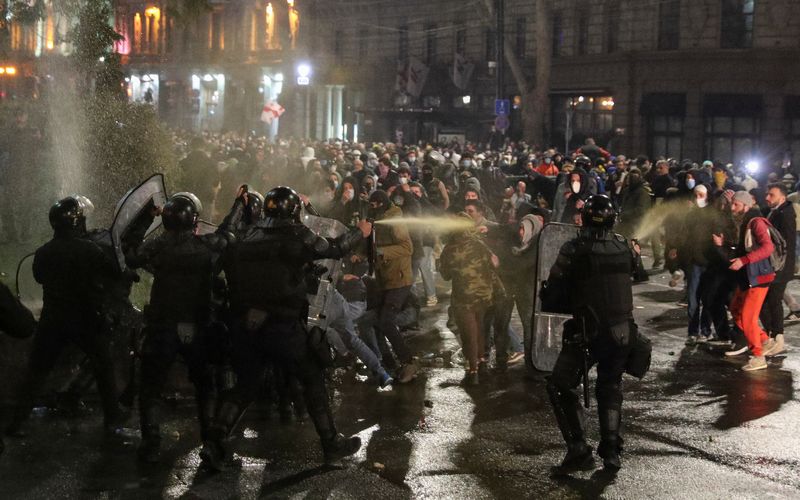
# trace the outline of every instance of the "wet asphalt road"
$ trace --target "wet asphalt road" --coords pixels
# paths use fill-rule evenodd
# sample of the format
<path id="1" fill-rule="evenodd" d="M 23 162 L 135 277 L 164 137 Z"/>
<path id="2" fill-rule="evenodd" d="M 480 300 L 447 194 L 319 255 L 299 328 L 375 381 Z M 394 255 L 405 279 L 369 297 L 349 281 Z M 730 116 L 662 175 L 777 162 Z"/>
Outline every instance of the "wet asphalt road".
<path id="1" fill-rule="evenodd" d="M 182 398 L 166 406 L 162 465 L 142 467 L 135 462 L 136 437 L 117 443 L 104 442 L 99 433 L 99 409 L 95 402 L 81 419 L 55 414 L 32 417 L 29 438 L 6 438 L 7 450 L 0 459 L 0 498 L 460 498 L 800 498 L 800 406 L 796 400 L 800 381 L 800 349 L 771 361 L 768 370 L 748 374 L 737 370 L 746 359 L 729 360 L 707 346 L 684 347 L 685 311 L 675 303 L 681 294 L 667 286 L 667 275 L 661 274 L 636 287 L 637 321 L 654 343 L 653 368 L 643 381 L 625 378 L 624 420 L 626 424 L 624 466 L 615 479 L 597 471 L 556 478 L 550 468 L 561 460 L 564 450 L 544 389 L 543 374 L 528 375 L 521 364 L 469 391 L 458 385 L 464 371 L 458 367 L 425 367 L 415 382 L 380 394 L 373 383 L 357 381 L 356 371 L 338 372 L 334 399 L 340 431 L 361 435 L 365 446 L 341 468 L 320 467 L 321 452 L 311 423 L 281 424 L 262 407 L 252 407 L 245 417 L 234 445 L 243 467 L 213 476 L 198 470 L 198 437 L 191 402 Z M 447 298 L 438 308 L 426 310 L 421 332 L 410 340 L 420 356 L 457 350 L 457 341 L 445 326 Z M 594 404 L 588 418 L 588 437 L 596 445 L 598 436 Z M 787 343 L 800 347 L 798 326 L 787 328 Z M 797 281 L 790 288 L 800 291 Z"/>

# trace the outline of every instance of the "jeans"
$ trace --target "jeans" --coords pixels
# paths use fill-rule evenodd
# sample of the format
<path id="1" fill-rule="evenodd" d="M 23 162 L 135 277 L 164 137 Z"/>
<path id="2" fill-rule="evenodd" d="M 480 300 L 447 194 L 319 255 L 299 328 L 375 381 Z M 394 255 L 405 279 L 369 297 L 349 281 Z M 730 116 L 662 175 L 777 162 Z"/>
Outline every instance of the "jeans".
<path id="1" fill-rule="evenodd" d="M 771 337 L 784 333 L 784 325 L 783 304 L 782 299 L 787 286 L 787 282 L 774 282 L 770 285 L 760 313 L 760 318 L 764 328 Z"/>
<path id="2" fill-rule="evenodd" d="M 412 362 L 412 354 L 400 333 L 398 326 L 398 318 L 406 301 L 410 292 L 410 286 L 386 290 L 381 292 L 381 304 L 379 312 L 377 327 L 377 341 L 379 345 L 385 345 L 385 340 L 389 341 L 396 356 L 401 364 L 408 364 Z M 386 353 L 386 349 L 382 347 L 381 352 Z"/>
<path id="3" fill-rule="evenodd" d="M 412 263 L 414 287 L 414 292 L 417 297 L 419 295 L 416 289 L 416 282 L 421 273 L 426 298 L 431 298 L 436 296 L 436 284 L 433 269 L 433 247 L 423 246 L 424 253 L 422 257 L 413 261 Z"/>
<path id="4" fill-rule="evenodd" d="M 707 309 L 707 304 L 703 304 L 701 299 L 703 281 L 706 268 L 692 263 L 687 274 L 688 280 L 688 304 L 687 313 L 689 318 L 688 331 L 688 336 L 697 336 L 699 333 L 707 337 L 710 333 L 710 313 Z"/>
<path id="5" fill-rule="evenodd" d="M 366 302 L 360 301 L 348 302 L 338 291 L 334 290 L 330 306 L 326 312 L 329 319 L 328 339 L 332 337 L 331 332 L 335 331 L 337 335 L 332 336 L 338 338 L 339 342 L 333 341 L 336 350 L 341 352 L 341 347 L 345 347 L 344 351 L 350 350 L 364 363 L 371 372 L 377 376 L 387 375 L 379 358 L 356 333 L 354 323 L 366 312 Z M 340 341 L 342 345 L 338 346 Z"/>

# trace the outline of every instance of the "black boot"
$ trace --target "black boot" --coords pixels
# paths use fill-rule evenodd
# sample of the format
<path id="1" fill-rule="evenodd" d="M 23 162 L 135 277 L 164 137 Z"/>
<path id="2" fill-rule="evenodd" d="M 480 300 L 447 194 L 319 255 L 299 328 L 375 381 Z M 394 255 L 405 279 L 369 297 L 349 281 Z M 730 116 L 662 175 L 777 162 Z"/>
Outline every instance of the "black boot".
<path id="1" fill-rule="evenodd" d="M 567 445 L 567 453 L 558 468 L 558 473 L 565 473 L 577 470 L 590 470 L 594 468 L 594 460 L 592 456 L 592 451 L 585 440 L 583 428 L 584 414 L 577 395 L 573 390 L 560 387 L 550 376 L 546 387 L 556 418 L 559 428 Z"/>
<path id="2" fill-rule="evenodd" d="M 611 472 L 617 472 L 621 467 L 621 457 L 623 441 L 620 435 L 621 427 L 621 413 L 622 399 L 621 388 L 619 384 L 603 385 L 598 384 L 596 391 L 598 403 L 598 412 L 601 440 L 598 447 L 598 453 L 603 459 L 605 469 Z"/>
<path id="3" fill-rule="evenodd" d="M 149 425 L 142 425 L 142 440 L 137 452 L 137 457 L 139 461 L 152 464 L 160 462 L 160 434 L 159 427 L 156 425 L 147 424 Z"/>
<path id="4" fill-rule="evenodd" d="M 322 442 L 325 463 L 328 464 L 334 463 L 341 459 L 354 454 L 361 448 L 361 439 L 357 436 L 352 436 L 347 438 L 341 434 L 336 434 L 333 439 Z"/>

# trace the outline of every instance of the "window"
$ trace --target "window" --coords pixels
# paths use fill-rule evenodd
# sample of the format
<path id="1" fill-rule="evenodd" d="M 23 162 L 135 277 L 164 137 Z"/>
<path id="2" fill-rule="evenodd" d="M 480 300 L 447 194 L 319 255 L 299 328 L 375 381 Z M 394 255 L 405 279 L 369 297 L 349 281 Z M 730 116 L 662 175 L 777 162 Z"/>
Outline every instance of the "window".
<path id="1" fill-rule="evenodd" d="M 661 0 L 659 7 L 658 50 L 675 50 L 679 48 L 680 30 L 680 12 L 681 4 L 680 0 Z"/>
<path id="2" fill-rule="evenodd" d="M 578 14 L 577 28 L 577 55 L 586 55 L 588 52 L 588 17 L 587 12 L 583 11 Z"/>
<path id="3" fill-rule="evenodd" d="M 682 158 L 682 147 L 685 111 L 686 111 L 686 94 L 674 94 L 656 93 L 643 96 L 640 111 L 646 117 L 648 153 L 653 159 L 662 156 L 666 158 Z"/>
<path id="4" fill-rule="evenodd" d="M 369 36 L 370 32 L 368 26 L 361 26 L 357 28 L 358 32 L 358 52 L 359 58 L 363 58 L 367 56 L 369 51 Z"/>
<path id="5" fill-rule="evenodd" d="M 558 57 L 562 55 L 563 44 L 564 40 L 564 33 L 563 22 L 561 14 L 553 14 L 552 31 L 552 57 Z"/>
<path id="6" fill-rule="evenodd" d="M 705 97 L 704 108 L 705 138 L 705 151 L 707 159 L 718 160 L 724 163 L 739 163 L 748 161 L 757 150 L 760 133 L 760 118 L 763 104 L 761 96 L 745 95 L 711 95 Z"/>
<path id="7" fill-rule="evenodd" d="M 787 96 L 785 100 L 785 108 L 784 113 L 786 121 L 788 157 L 791 162 L 792 168 L 795 169 L 800 165 L 800 96 Z"/>
<path id="8" fill-rule="evenodd" d="M 133 17 L 133 53 L 137 54 L 141 53 L 142 49 L 142 32 L 141 13 L 135 13 Z"/>
<path id="9" fill-rule="evenodd" d="M 462 28 L 458 28 L 455 33 L 455 50 L 457 54 L 466 55 L 466 33 L 467 35 L 466 29 Z"/>
<path id="10" fill-rule="evenodd" d="M 213 12 L 211 15 L 210 46 L 211 50 L 216 51 L 222 50 L 223 46 L 223 19 L 222 12 Z"/>
<path id="11" fill-rule="evenodd" d="M 333 50 L 336 63 L 341 63 L 343 55 L 343 42 L 344 34 L 342 30 L 336 30 L 334 33 L 334 37 Z"/>
<path id="12" fill-rule="evenodd" d="M 398 39 L 398 60 L 404 61 L 408 59 L 409 39 L 408 26 L 404 25 L 399 28 Z"/>
<path id="13" fill-rule="evenodd" d="M 755 0 L 722 0 L 721 12 L 722 16 L 721 27 L 721 48 L 748 48 L 752 46 L 753 27 Z"/>
<path id="14" fill-rule="evenodd" d="M 613 53 L 619 50 L 620 17 L 621 13 L 620 4 L 619 0 L 610 0 L 607 7 L 606 50 L 609 53 Z"/>
<path id="15" fill-rule="evenodd" d="M 430 24 L 425 27 L 425 33 L 426 37 L 425 42 L 425 59 L 427 64 L 430 65 L 435 60 L 437 51 L 437 26 L 434 24 Z"/>
<path id="16" fill-rule="evenodd" d="M 515 53 L 517 58 L 524 59 L 526 55 L 527 29 L 527 22 L 526 18 L 522 17 L 516 19 L 515 42 Z"/>
<path id="17" fill-rule="evenodd" d="M 562 145 L 568 150 L 584 142 L 587 137 L 594 137 L 600 144 L 604 144 L 613 134 L 613 113 L 614 101 L 612 96 L 559 95 L 552 98 L 551 105 L 552 136 L 550 141 L 554 144 Z M 569 146 L 565 143 L 569 136 Z"/>
<path id="18" fill-rule="evenodd" d="M 484 33 L 485 40 L 484 41 L 484 57 L 486 61 L 496 61 L 497 57 L 496 50 L 496 35 L 494 30 L 490 29 L 486 29 Z"/>

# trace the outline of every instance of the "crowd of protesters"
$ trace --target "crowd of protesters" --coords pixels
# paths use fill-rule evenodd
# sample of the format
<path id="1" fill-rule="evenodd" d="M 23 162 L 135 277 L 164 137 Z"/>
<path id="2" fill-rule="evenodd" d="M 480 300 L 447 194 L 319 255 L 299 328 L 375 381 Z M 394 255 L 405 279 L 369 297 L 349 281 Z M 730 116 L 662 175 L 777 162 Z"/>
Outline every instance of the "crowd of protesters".
<path id="1" fill-rule="evenodd" d="M 616 231 L 628 238 L 644 238 L 651 248 L 652 268 L 672 273 L 671 286 L 683 282 L 688 319 L 687 344 L 714 342 L 731 345 L 728 355 L 752 355 L 744 370 L 766 368 L 765 357 L 785 352 L 784 324 L 800 320 L 800 306 L 786 291 L 786 285 L 796 274 L 798 182 L 788 165 L 757 171 L 751 166 L 661 158 L 614 156 L 590 140 L 569 154 L 508 141 L 494 149 L 478 143 L 420 144 L 279 141 L 274 144 L 258 137 L 208 134 L 201 136 L 176 133 L 175 140 L 187 185 L 211 209 L 205 217 L 218 220 L 230 194 L 243 182 L 262 190 L 269 186 L 288 185 L 307 195 L 320 214 L 352 227 L 377 202 L 390 205 L 392 217 L 433 217 L 458 214 L 471 222 L 469 230 L 441 233 L 423 225 L 409 224 L 407 233 L 388 235 L 388 246 L 407 248 L 392 258 L 389 272 L 395 291 L 408 289 L 410 293 L 394 293 L 388 318 L 394 322 L 405 309 L 413 327 L 419 308 L 438 305 L 435 271 L 451 283 L 450 325 L 461 335 L 469 383 L 476 383 L 489 364 L 491 347 L 495 346 L 494 363 L 498 371 L 522 359 L 523 339 L 531 334 L 537 239 L 543 225 L 549 222 L 580 224 L 580 209 L 591 194 L 608 194 L 620 211 Z M 408 358 L 400 335 L 387 336 L 396 354 Z M 515 305 L 523 326 L 520 333 L 509 326 Z M 387 345 L 373 339 L 370 343 L 386 359 Z M 363 300 L 380 304 L 387 297 L 369 297 L 366 291 Z M 773 259 L 780 254 L 785 262 L 782 267 Z M 214 202 L 222 194 L 221 207 Z"/>

